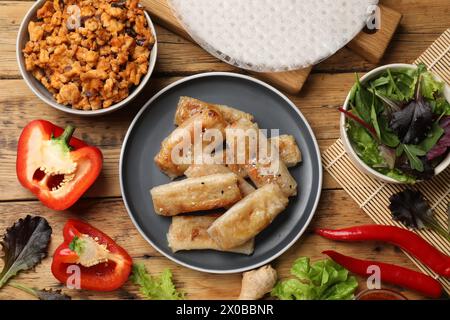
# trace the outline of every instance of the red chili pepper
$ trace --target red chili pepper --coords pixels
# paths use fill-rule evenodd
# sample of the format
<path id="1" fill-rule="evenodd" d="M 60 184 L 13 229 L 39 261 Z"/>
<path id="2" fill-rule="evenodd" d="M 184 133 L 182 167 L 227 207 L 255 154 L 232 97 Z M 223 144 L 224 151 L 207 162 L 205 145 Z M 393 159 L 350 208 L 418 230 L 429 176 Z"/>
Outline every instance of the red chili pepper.
<path id="1" fill-rule="evenodd" d="M 63 231 L 64 241 L 56 250 L 54 254 L 51 269 L 54 277 L 66 285 L 73 272 L 69 267 L 75 265 L 80 268 L 80 276 L 79 283 L 81 289 L 97 291 L 112 291 L 121 287 L 127 280 L 131 271 L 132 264 L 132 260 L 128 253 L 108 236 L 99 230 L 88 224 L 79 220 L 69 219 L 65 225 Z"/>
<path id="2" fill-rule="evenodd" d="M 98 177 L 102 167 L 102 155 L 99 149 L 88 145 L 82 141 L 72 137 L 75 127 L 69 126 L 64 130 L 47 121 L 41 120 L 36 120 L 29 123 L 22 131 L 18 144 L 16 168 L 18 178 L 21 184 L 35 194 L 44 205 L 55 210 L 64 210 L 71 206 L 82 196 Z"/>
<path id="3" fill-rule="evenodd" d="M 366 260 L 362 260 L 343 255 L 335 251 L 329 250 L 321 252 L 327 255 L 336 262 L 353 273 L 366 277 L 373 274 L 370 267 L 377 266 L 380 270 L 380 280 L 382 281 L 414 290 L 432 298 L 437 298 L 441 297 L 443 290 L 441 284 L 436 280 L 431 277 L 416 271 L 402 267 L 390 264 Z"/>
<path id="4" fill-rule="evenodd" d="M 444 254 L 435 248 L 422 238 L 416 234 L 408 230 L 394 226 L 372 225 L 366 225 L 336 230 L 326 229 L 317 229 L 315 233 L 329 239 L 349 242 L 356 241 L 382 241 L 396 245 L 415 257 L 431 269 L 438 274 L 446 277 L 450 277 L 450 257 Z"/>

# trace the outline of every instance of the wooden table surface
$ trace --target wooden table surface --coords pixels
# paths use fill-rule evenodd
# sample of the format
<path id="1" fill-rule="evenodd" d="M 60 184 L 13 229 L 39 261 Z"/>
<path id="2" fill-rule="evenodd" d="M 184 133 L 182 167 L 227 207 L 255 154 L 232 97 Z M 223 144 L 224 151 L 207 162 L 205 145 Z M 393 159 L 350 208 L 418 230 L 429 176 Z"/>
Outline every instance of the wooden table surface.
<path id="1" fill-rule="evenodd" d="M 94 118 L 76 117 L 56 110 L 46 105 L 32 93 L 20 76 L 15 57 L 15 40 L 20 22 L 34 1 L 0 1 L 0 177 L 0 234 L 18 219 L 28 214 L 44 216 L 54 229 L 48 257 L 34 270 L 21 273 L 15 280 L 21 283 L 42 288 L 62 288 L 50 272 L 51 256 L 62 238 L 61 234 L 62 226 L 69 217 L 82 218 L 107 233 L 128 251 L 135 261 L 144 262 L 151 274 L 159 274 L 165 267 L 172 270 L 176 286 L 186 292 L 189 299 L 234 299 L 239 295 L 241 275 L 217 275 L 201 273 L 179 266 L 162 256 L 141 237 L 129 218 L 121 198 L 118 179 L 120 150 L 125 133 L 135 114 L 152 95 L 168 84 L 184 76 L 212 71 L 243 72 L 214 58 L 195 45 L 158 26 L 159 51 L 156 69 L 144 93 L 132 104 L 110 115 Z M 66 212 L 55 212 L 46 208 L 29 192 L 21 187 L 16 178 L 15 167 L 17 141 L 22 129 L 30 120 L 43 118 L 61 126 L 70 123 L 78 127 L 75 135 L 100 148 L 104 155 L 104 168 L 99 178 L 83 199 Z M 278 270 L 280 278 L 289 277 L 290 266 L 297 257 L 308 256 L 313 260 L 324 258 L 320 251 L 327 249 L 337 249 L 345 254 L 367 259 L 374 259 L 416 269 L 415 265 L 397 248 L 380 243 L 345 244 L 328 241 L 312 234 L 311 230 L 315 227 L 337 228 L 372 222 L 330 176 L 325 173 L 322 196 L 318 210 L 308 230 L 295 245 L 271 264 Z M 289 96 L 303 113 L 312 126 L 322 151 L 332 144 L 339 136 L 338 113 L 335 109 L 342 103 L 355 78 L 354 72 L 363 73 L 376 67 L 345 48 L 331 58 L 315 66 L 302 92 L 296 96 Z M 444 31 L 449 27 L 450 0 L 387 0 L 381 2 L 403 14 L 402 22 L 381 64 L 398 62 L 411 63 Z M 88 299 L 136 299 L 140 297 L 136 287 L 128 282 L 122 289 L 109 293 L 65 290 L 75 298 Z M 6 286 L 0 290 L 0 299 L 26 299 L 30 296 Z M 396 287 L 411 299 L 423 298 L 416 293 Z M 360 278 L 360 289 L 365 289 L 365 282 Z"/>

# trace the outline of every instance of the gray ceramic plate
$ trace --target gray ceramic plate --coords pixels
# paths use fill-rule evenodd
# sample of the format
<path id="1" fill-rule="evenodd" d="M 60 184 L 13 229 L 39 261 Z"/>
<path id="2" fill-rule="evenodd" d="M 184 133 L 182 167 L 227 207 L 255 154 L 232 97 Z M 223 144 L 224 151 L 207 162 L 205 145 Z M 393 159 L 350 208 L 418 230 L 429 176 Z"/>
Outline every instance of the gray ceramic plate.
<path id="1" fill-rule="evenodd" d="M 135 225 L 147 241 L 166 257 L 184 266 L 201 271 L 215 273 L 229 273 L 242 272 L 266 264 L 286 251 L 302 234 L 311 220 L 318 204 L 322 182 L 322 170 L 318 145 L 310 126 L 294 104 L 278 91 L 265 83 L 250 77 L 228 73 L 207 73 L 189 77 L 176 82 L 167 87 L 154 96 L 141 110 L 131 124 L 123 144 L 120 161 L 120 179 L 122 195 L 129 214 Z M 302 152 L 303 162 L 290 171 L 299 184 L 299 196 L 291 198 L 289 207 L 265 230 L 256 237 L 255 252 L 251 256 L 211 251 L 191 251 L 172 253 L 165 237 L 172 219 L 155 215 L 148 189 L 158 185 L 169 183 L 170 179 L 158 170 L 152 159 L 159 150 L 161 141 L 174 129 L 173 119 L 179 97 L 184 95 L 207 101 L 232 106 L 254 115 L 260 127 L 266 129 L 280 129 L 280 134 L 289 134 L 294 135 Z"/>

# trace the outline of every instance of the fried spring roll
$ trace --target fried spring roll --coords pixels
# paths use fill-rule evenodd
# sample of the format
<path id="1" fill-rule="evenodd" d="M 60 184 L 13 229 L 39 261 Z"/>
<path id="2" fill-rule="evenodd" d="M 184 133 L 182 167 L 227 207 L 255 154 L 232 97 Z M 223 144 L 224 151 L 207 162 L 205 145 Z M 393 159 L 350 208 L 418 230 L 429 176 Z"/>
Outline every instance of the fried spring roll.
<path id="1" fill-rule="evenodd" d="M 244 152 L 245 163 L 241 165 L 245 170 L 252 181 L 258 188 L 269 183 L 277 183 L 286 196 L 295 196 L 297 193 L 297 184 L 284 163 L 279 156 L 276 156 L 276 151 L 274 147 L 264 135 L 256 134 L 253 138 L 248 135 L 246 137 Z M 245 119 L 241 119 L 229 126 L 232 129 L 240 129 L 245 131 L 250 130 L 258 130 L 258 125 Z M 252 151 L 249 144 L 252 139 L 257 139 L 258 148 Z M 236 144 L 230 143 L 228 136 L 227 135 L 227 143 L 229 147 L 237 149 L 238 140 L 233 142 Z M 268 150 L 267 155 L 261 154 L 260 146 L 266 146 Z M 234 153 L 238 154 L 239 150 Z"/>
<path id="2" fill-rule="evenodd" d="M 233 159 L 232 161 L 227 161 L 226 156 L 227 156 L 225 151 L 221 150 L 216 152 L 213 156 L 216 160 L 215 159 L 216 163 L 221 163 L 225 165 L 229 170 L 237 175 L 242 178 L 245 179 L 248 175 L 245 169 L 240 165 L 236 164 L 236 160 Z"/>
<path id="3" fill-rule="evenodd" d="M 209 103 L 196 99 L 189 97 L 184 96 L 180 98 L 175 115 L 174 122 L 177 125 L 179 125 L 194 115 L 204 111 L 213 110 L 221 113 L 225 121 L 231 123 L 239 119 L 244 118 L 252 121 L 253 117 L 252 115 L 239 110 L 228 106 Z"/>
<path id="4" fill-rule="evenodd" d="M 219 174 L 232 173 L 232 171 L 227 167 L 223 165 L 219 164 L 211 164 L 195 165 L 188 166 L 190 167 L 185 171 L 185 175 L 189 178 L 200 177 L 209 175 L 214 174 Z M 241 192 L 242 196 L 246 196 L 255 190 L 253 186 L 244 179 L 238 176 L 238 185 Z"/>
<path id="5" fill-rule="evenodd" d="M 295 166 L 302 161 L 301 152 L 296 142 L 294 137 L 291 135 L 281 135 L 269 139 L 269 143 L 273 144 L 274 143 L 278 142 L 280 159 L 285 163 L 286 167 L 290 168 Z M 239 177 L 244 178 L 248 177 L 248 173 L 242 165 L 234 164 L 231 163 L 226 165 L 231 171 L 239 176 Z M 225 153 L 216 155 L 225 159 Z M 226 160 L 223 160 L 223 163 L 226 163 Z"/>
<path id="6" fill-rule="evenodd" d="M 288 203 L 288 199 L 277 184 L 268 184 L 253 192 L 230 208 L 229 210 L 214 222 L 208 230 L 208 233 L 221 249 L 227 249 L 234 248 L 243 244 L 253 238 L 268 226 L 274 220 L 277 215 L 285 209 Z"/>
<path id="7" fill-rule="evenodd" d="M 200 122 L 202 131 L 206 129 L 219 129 L 223 136 L 226 123 L 221 114 L 213 110 L 209 110 L 206 112 L 199 113 L 191 117 L 184 122 L 169 135 L 161 144 L 161 148 L 159 152 L 155 157 L 154 160 L 157 166 L 166 174 L 170 177 L 173 178 L 183 175 L 184 172 L 190 164 L 188 160 L 192 160 L 192 155 L 188 154 L 180 154 L 180 158 L 188 159 L 187 163 L 176 163 L 172 158 L 172 151 L 181 144 L 182 144 L 187 135 L 191 140 L 192 144 L 195 134 L 195 126 Z M 210 145 L 210 142 L 204 142 L 204 145 Z M 222 143 L 222 141 L 218 141 L 217 144 Z"/>
<path id="8" fill-rule="evenodd" d="M 254 250 L 254 238 L 248 241 L 242 245 L 231 249 L 221 249 L 211 238 L 207 232 L 207 230 L 220 215 L 205 215 L 201 216 L 174 216 L 167 235 L 169 246 L 172 250 L 174 252 L 185 250 L 200 250 L 207 249 L 245 254 L 246 255 L 251 255 Z"/>
<path id="9" fill-rule="evenodd" d="M 270 138 L 269 141 L 271 144 L 278 143 L 279 152 L 281 160 L 283 161 L 288 168 L 293 167 L 302 161 L 301 152 L 296 142 L 294 137 L 291 135 L 281 135 L 279 136 Z"/>
<path id="10" fill-rule="evenodd" d="M 155 187 L 150 190 L 151 195 L 154 207 L 156 213 L 163 216 L 172 216 L 183 213 L 221 208 L 234 204 L 242 198 L 240 190 L 238 186 L 238 177 L 231 172 L 226 174 L 217 174 L 195 178 L 190 178 Z"/>

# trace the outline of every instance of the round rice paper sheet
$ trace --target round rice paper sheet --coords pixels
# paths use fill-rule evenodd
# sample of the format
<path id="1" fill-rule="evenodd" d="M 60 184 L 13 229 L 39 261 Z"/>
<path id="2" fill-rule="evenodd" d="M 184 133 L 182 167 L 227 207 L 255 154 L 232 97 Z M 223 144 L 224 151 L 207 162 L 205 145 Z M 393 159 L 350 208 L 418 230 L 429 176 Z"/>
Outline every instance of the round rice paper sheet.
<path id="1" fill-rule="evenodd" d="M 344 46 L 357 35 L 371 18 L 374 8 L 378 0 L 224 0 L 168 0 L 173 11 L 192 38 L 211 54 L 226 62 L 241 68 L 262 72 L 295 70 L 313 65 L 327 58 Z"/>

